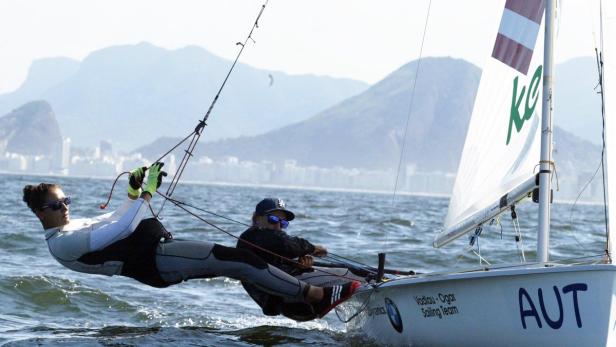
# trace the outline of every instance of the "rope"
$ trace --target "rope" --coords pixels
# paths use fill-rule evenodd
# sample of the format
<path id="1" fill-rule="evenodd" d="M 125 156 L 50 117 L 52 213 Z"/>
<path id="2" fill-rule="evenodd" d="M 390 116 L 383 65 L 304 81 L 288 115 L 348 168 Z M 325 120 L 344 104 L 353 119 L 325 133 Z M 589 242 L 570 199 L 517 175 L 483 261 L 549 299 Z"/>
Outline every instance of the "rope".
<path id="1" fill-rule="evenodd" d="M 122 172 L 116 177 L 108 195 L 107 201 L 104 203 L 99 205 L 99 208 L 102 209 L 106 209 L 111 199 L 113 192 L 114 189 L 118 180 L 121 176 L 125 174 L 129 174 L 130 176 L 130 172 Z"/>
<path id="2" fill-rule="evenodd" d="M 516 210 L 514 205 L 512 205 L 511 208 L 512 225 L 513 225 L 514 232 L 516 244 L 516 247 L 520 255 L 520 260 L 523 264 L 524 263 L 526 262 L 524 245 L 523 245 L 521 229 L 519 223 Z"/>
<path id="3" fill-rule="evenodd" d="M 339 306 L 336 306 L 334 310 L 339 321 L 346 324 L 352 320 L 365 310 L 367 308 L 372 296 L 376 289 L 376 286 L 371 289 L 369 294 L 362 304 L 358 310 L 347 319 L 344 319 L 340 317 L 339 310 Z"/>
<path id="4" fill-rule="evenodd" d="M 198 207 L 179 200 L 168 197 L 167 197 L 169 200 L 176 204 L 178 204 L 186 206 L 217 217 L 230 221 L 243 226 L 250 227 L 251 225 L 231 218 L 212 212 Z"/>
<path id="5" fill-rule="evenodd" d="M 328 257 L 330 257 L 333 259 L 342 263 L 355 264 L 356 264 L 365 269 L 369 269 L 375 272 L 376 272 L 376 269 L 366 264 L 347 258 L 332 253 L 328 253 Z"/>

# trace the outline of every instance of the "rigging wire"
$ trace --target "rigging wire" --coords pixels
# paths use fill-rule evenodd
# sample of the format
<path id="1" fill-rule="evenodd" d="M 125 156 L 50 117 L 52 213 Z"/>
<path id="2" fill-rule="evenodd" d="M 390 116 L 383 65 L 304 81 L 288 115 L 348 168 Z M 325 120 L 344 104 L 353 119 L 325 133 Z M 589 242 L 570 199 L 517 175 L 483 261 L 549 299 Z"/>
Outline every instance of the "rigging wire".
<path id="1" fill-rule="evenodd" d="M 430 14 L 431 4 L 432 0 L 430 0 L 428 5 L 420 47 L 419 57 L 417 61 L 417 65 L 415 71 L 415 76 L 411 91 L 411 99 L 409 105 L 402 143 L 399 160 L 398 162 L 395 179 L 392 197 L 392 210 L 395 206 L 395 199 L 399 181 L 400 171 L 404 157 L 405 147 L 409 124 L 413 109 L 417 82 L 419 78 L 419 73 L 423 55 L 423 50 Z M 385 230 L 385 243 L 387 246 L 389 233 Z"/>
<path id="2" fill-rule="evenodd" d="M 239 59 L 249 41 L 256 42 L 252 37 L 253 32 L 258 26 L 258 22 L 269 0 L 266 0 L 262 6 L 249 33 L 243 43 L 239 41 L 235 44 L 241 46 L 241 47 L 216 94 L 202 120 L 200 120 L 194 131 L 183 140 L 182 142 L 186 141 L 191 135 L 192 138 L 177 169 L 167 190 L 166 191 L 166 195 L 171 196 L 174 192 L 177 185 L 188 163 L 189 159 L 193 156 L 193 152 L 196 147 L 197 143 L 200 138 L 207 121 L 210 115 Z M 159 210 L 157 216 L 161 213 L 167 200 L 165 200 Z M 171 152 L 169 151 L 162 157 L 157 160 L 158 161 Z M 178 144 L 175 148 L 180 145 Z"/>
<path id="3" fill-rule="evenodd" d="M 601 170 L 602 176 L 603 205 L 606 243 L 605 250 L 607 255 L 611 258 L 609 251 L 609 230 L 607 206 L 606 177 L 605 179 L 605 152 L 606 148 L 605 129 L 605 110 L 604 89 L 603 61 L 602 52 L 596 46 L 596 41 L 595 43 L 595 52 L 598 75 L 598 85 L 594 88 L 599 88 L 598 94 L 600 95 L 601 101 L 602 138 L 601 159 L 599 164 L 593 174 L 585 184 L 577 196 L 570 210 L 570 226 L 572 223 L 572 216 L 577 203 L 583 193 L 595 178 L 600 169 Z M 602 17 L 601 19 L 600 44 L 602 50 L 603 42 Z M 574 234 L 574 238 L 578 244 L 580 246 L 586 250 L 577 239 Z"/>
<path id="4" fill-rule="evenodd" d="M 392 200 L 392 208 L 395 204 L 395 199 L 399 181 L 400 171 L 403 160 L 405 148 L 407 134 L 414 103 L 416 86 L 419 78 L 420 65 L 421 65 L 423 53 L 423 49 L 429 20 L 431 4 L 432 1 L 430 0 L 428 6 L 420 48 L 419 57 L 417 63 L 411 94 L 411 99 L 410 101 L 408 114 L 405 125 L 401 151 L 397 169 Z"/>
<path id="5" fill-rule="evenodd" d="M 609 241 L 609 227 L 607 205 L 607 199 L 606 186 L 605 171 L 606 171 L 604 163 L 606 143 L 605 138 L 605 111 L 604 78 L 604 73 L 603 58 L 602 56 L 604 47 L 603 42 L 603 10 L 602 1 L 599 2 L 600 8 L 600 41 L 601 53 L 597 53 L 595 48 L 595 52 L 598 60 L 599 78 L 601 101 L 602 127 L 602 168 L 603 190 L 604 214 L 605 225 L 606 243 L 605 252 L 611 264 L 610 246 Z"/>

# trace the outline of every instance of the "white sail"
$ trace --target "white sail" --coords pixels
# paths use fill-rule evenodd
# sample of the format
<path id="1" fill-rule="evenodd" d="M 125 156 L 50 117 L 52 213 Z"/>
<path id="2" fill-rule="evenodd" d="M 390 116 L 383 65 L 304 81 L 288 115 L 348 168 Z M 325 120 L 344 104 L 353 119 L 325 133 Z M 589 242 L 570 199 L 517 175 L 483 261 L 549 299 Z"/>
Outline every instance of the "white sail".
<path id="1" fill-rule="evenodd" d="M 441 235 L 450 234 L 451 228 L 461 224 L 475 214 L 500 201 L 503 196 L 529 180 L 538 170 L 540 147 L 540 131 L 542 88 L 543 40 L 543 2 L 527 0 L 507 0 L 492 54 L 484 66 L 464 147 L 445 224 L 445 230 Z M 450 236 L 446 242 L 441 242 L 438 235 L 434 245 L 440 246 L 452 240 Z M 524 51 L 525 55 L 515 57 L 520 51 Z"/>
<path id="2" fill-rule="evenodd" d="M 606 141 L 606 150 L 608 186 L 608 198 L 609 216 L 608 214 L 610 236 L 608 245 L 610 253 L 613 253 L 616 240 L 616 39 L 616 3 L 611 0 L 602 2 L 602 16 L 601 20 L 602 28 L 602 52 L 604 72 L 603 73 L 603 86 L 605 107 Z"/>
<path id="3" fill-rule="evenodd" d="M 576 264 L 553 262 L 547 267 L 537 248 L 540 262 L 499 266 L 483 265 L 478 268 L 455 272 L 433 273 L 390 279 L 377 288 L 364 287 L 343 305 L 347 305 L 348 331 L 358 329 L 385 344 L 397 345 L 514 346 L 615 346 L 616 290 L 616 265 L 599 263 L 593 256 L 585 265 L 582 258 L 575 258 Z M 450 227 L 437 237 L 435 245 L 445 244 L 470 225 L 477 224 L 504 210 L 536 186 L 533 169 L 539 158 L 537 129 L 519 127 L 522 139 L 510 140 L 524 150 L 530 151 L 531 156 L 512 150 L 504 150 L 496 135 L 502 135 L 497 122 L 486 116 L 490 111 L 498 112 L 503 102 L 498 95 L 492 105 L 489 98 L 499 94 L 498 88 L 506 88 L 495 82 L 495 77 L 504 74 L 492 65 L 484 77 L 466 142 L 455 193 L 449 213 Z M 543 93 L 546 98 L 542 117 L 541 190 L 539 207 L 548 200 L 543 197 L 549 194 L 549 184 L 545 184 L 550 175 L 551 125 L 550 113 L 547 109 L 551 104 L 552 69 L 554 0 L 547 0 L 545 43 L 545 84 Z M 604 45 L 606 117 L 615 116 L 612 103 L 616 103 L 611 77 L 616 69 L 610 56 L 615 50 L 613 4 L 605 12 Z M 616 163 L 612 158 L 616 158 L 616 142 L 608 138 L 608 164 Z M 507 0 L 507 4 L 515 6 L 523 2 L 531 4 L 542 0 Z M 608 131 L 616 135 L 616 120 L 609 121 Z M 610 207 L 616 208 L 616 196 L 610 194 Z M 535 111 L 526 122 L 531 123 L 538 117 Z M 521 71 L 524 64 L 515 64 L 513 59 L 510 63 Z M 519 177 L 527 177 L 521 184 L 515 184 Z M 479 143 L 490 148 L 478 150 Z M 538 230 L 542 233 L 540 212 Z M 475 332 L 479 323 L 483 333 Z M 616 186 L 615 180 L 611 180 L 612 191 Z M 508 185 L 517 187 L 509 191 Z M 492 199 L 482 199 L 481 194 Z"/>

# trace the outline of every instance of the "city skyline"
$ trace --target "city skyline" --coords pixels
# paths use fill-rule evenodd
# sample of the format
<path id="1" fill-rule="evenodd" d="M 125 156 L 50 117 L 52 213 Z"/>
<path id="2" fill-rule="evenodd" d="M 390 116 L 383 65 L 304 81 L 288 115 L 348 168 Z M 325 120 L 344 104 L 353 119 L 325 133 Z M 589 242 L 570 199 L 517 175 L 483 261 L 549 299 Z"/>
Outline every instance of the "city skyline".
<path id="1" fill-rule="evenodd" d="M 410 163 L 404 166 L 397 184 L 394 170 L 364 170 L 343 167 L 323 168 L 315 166 L 300 166 L 295 159 L 286 159 L 280 164 L 267 161 L 254 162 L 247 160 L 241 160 L 231 155 L 215 161 L 205 156 L 198 156 L 191 161 L 182 178 L 187 183 L 280 187 L 330 190 L 361 191 L 380 193 L 395 193 L 449 197 L 455 180 L 455 173 L 438 171 L 426 172 L 416 171 L 414 163 Z M 142 166 L 148 166 L 153 163 L 138 152 L 128 155 L 115 155 L 109 142 L 102 140 L 100 146 L 90 150 L 91 155 L 70 155 L 70 138 L 63 138 L 61 153 L 55 153 L 51 156 L 32 156 L 9 153 L 0 153 L 0 173 L 51 175 L 112 179 L 123 172 Z M 602 181 L 593 180 L 579 197 L 580 189 L 588 180 L 589 173 L 566 173 L 559 176 L 560 191 L 555 195 L 555 199 L 563 202 L 577 200 L 597 203 L 602 201 Z M 172 153 L 164 161 L 171 178 L 177 169 L 177 160 Z"/>

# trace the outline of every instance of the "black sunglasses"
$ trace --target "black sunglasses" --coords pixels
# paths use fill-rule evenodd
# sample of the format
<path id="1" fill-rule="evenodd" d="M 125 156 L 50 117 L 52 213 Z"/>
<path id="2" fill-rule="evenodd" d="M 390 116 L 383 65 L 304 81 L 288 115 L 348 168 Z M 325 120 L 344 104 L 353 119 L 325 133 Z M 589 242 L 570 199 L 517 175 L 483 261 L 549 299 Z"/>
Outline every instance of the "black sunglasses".
<path id="1" fill-rule="evenodd" d="M 45 209 L 50 208 L 55 211 L 59 210 L 65 205 L 67 206 L 71 204 L 71 199 L 70 197 L 66 197 L 64 198 L 52 201 L 46 203 L 41 206 L 41 210 Z"/>

